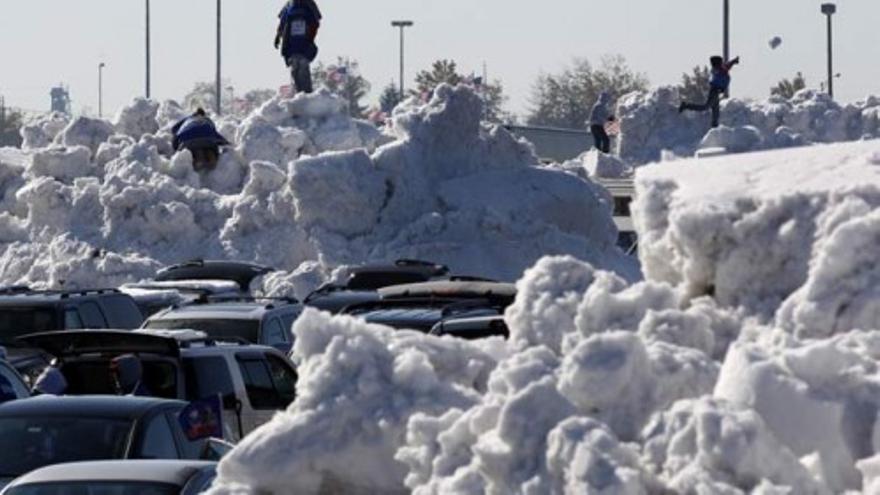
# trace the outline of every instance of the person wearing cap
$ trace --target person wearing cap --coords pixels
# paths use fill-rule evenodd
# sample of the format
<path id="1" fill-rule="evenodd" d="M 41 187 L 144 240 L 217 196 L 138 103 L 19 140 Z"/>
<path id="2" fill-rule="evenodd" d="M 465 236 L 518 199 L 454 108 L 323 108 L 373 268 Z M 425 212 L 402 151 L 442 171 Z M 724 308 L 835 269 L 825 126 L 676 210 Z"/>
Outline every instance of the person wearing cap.
<path id="1" fill-rule="evenodd" d="M 185 149 L 189 150 L 193 158 L 193 166 L 195 170 L 211 170 L 215 168 L 219 159 L 220 147 L 230 145 L 229 141 L 218 132 L 214 123 L 202 108 L 198 108 L 193 114 L 179 121 L 171 129 L 173 135 L 172 144 L 174 151 Z"/>
<path id="2" fill-rule="evenodd" d="M 113 383 L 117 395 L 140 396 L 151 396 L 150 392 L 143 383 L 143 370 L 141 360 L 136 356 L 131 354 L 127 354 L 116 357 L 110 362 L 110 370 Z"/>
<path id="3" fill-rule="evenodd" d="M 318 48 L 315 42 L 322 18 L 320 10 L 314 0 L 289 0 L 278 15 L 279 23 L 276 32 L 274 43 L 275 48 L 281 50 L 281 54 L 290 71 L 293 86 L 297 92 L 311 93 L 313 90 L 310 64 L 314 61 L 318 53 Z"/>

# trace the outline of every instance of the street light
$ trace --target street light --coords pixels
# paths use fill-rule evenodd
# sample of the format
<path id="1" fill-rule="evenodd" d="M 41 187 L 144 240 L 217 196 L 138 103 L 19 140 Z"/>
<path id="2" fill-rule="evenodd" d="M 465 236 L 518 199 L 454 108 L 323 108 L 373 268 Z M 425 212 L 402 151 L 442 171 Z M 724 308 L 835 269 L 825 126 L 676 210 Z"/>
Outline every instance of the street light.
<path id="1" fill-rule="evenodd" d="M 104 62 L 100 62 L 98 68 L 98 114 L 99 120 L 103 115 L 103 70 L 106 65 Z"/>
<path id="2" fill-rule="evenodd" d="M 821 6 L 822 14 L 826 15 L 827 21 L 828 55 L 827 53 L 828 67 L 827 83 L 829 96 L 833 99 L 834 95 L 833 90 L 833 81 L 834 77 L 833 66 L 833 42 L 832 17 L 836 12 L 836 5 L 832 3 L 826 3 Z"/>
<path id="3" fill-rule="evenodd" d="M 725 63 L 730 60 L 730 5 L 729 0 L 723 0 L 723 56 Z M 725 95 L 729 97 L 729 88 L 725 91 Z"/>
<path id="4" fill-rule="evenodd" d="M 148 100 L 151 95 L 151 56 L 150 49 L 151 51 L 150 42 L 151 29 L 150 22 L 150 0 L 145 0 L 146 16 L 146 37 L 145 41 L 146 55 L 146 74 L 145 95 Z"/>
<path id="5" fill-rule="evenodd" d="M 215 90 L 216 94 L 215 105 L 215 111 L 217 115 L 221 115 L 221 0 L 217 0 L 216 13 L 216 34 L 217 38 L 216 43 L 216 73 Z"/>
<path id="6" fill-rule="evenodd" d="M 404 32 L 405 28 L 414 26 L 413 21 L 407 20 L 398 20 L 391 23 L 392 27 L 399 28 L 400 32 L 400 98 L 403 99 L 405 94 L 404 75 Z"/>

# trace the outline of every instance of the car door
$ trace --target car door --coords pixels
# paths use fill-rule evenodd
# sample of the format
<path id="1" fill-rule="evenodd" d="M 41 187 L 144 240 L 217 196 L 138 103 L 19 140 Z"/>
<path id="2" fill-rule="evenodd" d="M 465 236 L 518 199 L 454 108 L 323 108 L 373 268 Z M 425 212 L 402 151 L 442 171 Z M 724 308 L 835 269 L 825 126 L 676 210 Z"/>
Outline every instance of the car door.
<path id="1" fill-rule="evenodd" d="M 247 407 L 243 408 L 242 417 L 246 433 L 269 421 L 277 411 L 285 409 L 295 400 L 297 375 L 292 366 L 284 359 L 271 353 L 261 352 L 243 352 L 236 354 L 236 361 L 244 384 L 247 397 Z"/>

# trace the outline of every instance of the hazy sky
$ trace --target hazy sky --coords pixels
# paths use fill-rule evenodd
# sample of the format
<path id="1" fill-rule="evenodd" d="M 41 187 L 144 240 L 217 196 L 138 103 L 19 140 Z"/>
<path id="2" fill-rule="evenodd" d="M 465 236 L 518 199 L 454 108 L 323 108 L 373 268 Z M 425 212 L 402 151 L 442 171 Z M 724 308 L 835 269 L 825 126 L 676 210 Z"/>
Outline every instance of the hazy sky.
<path id="1" fill-rule="evenodd" d="M 398 76 L 398 36 L 388 23 L 393 18 L 410 18 L 417 24 L 407 32 L 408 78 L 437 58 L 454 58 L 465 72 L 480 72 L 485 60 L 491 79 L 501 78 L 510 97 L 509 109 L 521 113 L 528 108 L 529 89 L 539 73 L 561 70 L 574 56 L 597 60 L 604 54 L 621 53 L 633 67 L 648 74 L 652 84 L 674 83 L 695 65 L 706 63 L 707 56 L 721 50 L 721 0 L 480 0 L 318 0 L 326 17 L 319 38 L 322 61 L 333 61 L 338 54 L 359 59 L 363 73 L 374 85 L 374 93 Z M 0 0 L 0 93 L 12 105 L 34 110 L 49 108 L 49 87 L 62 81 L 70 86 L 75 110 L 97 107 L 97 65 L 105 60 L 105 114 L 144 92 L 144 0 Z M 732 0 L 732 46 L 744 58 L 734 77 L 734 94 L 764 98 L 775 81 L 802 70 L 812 87 L 825 77 L 825 25 L 818 0 Z M 153 34 L 153 97 L 180 99 L 196 81 L 214 79 L 215 0 L 152 0 Z M 224 74 L 239 91 L 286 84 L 287 72 L 271 44 L 281 0 L 224 0 Z M 855 100 L 873 92 L 880 94 L 880 0 L 838 0 L 839 14 L 835 16 L 837 71 L 843 74 L 836 84 L 838 99 Z M 784 45 L 771 51 L 768 40 L 780 35 Z"/>

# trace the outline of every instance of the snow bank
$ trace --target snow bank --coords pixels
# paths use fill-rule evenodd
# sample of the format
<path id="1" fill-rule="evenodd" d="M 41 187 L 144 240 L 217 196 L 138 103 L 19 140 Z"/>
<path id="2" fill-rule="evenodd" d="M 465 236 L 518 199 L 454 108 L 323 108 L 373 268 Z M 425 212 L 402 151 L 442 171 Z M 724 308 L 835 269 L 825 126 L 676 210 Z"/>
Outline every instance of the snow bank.
<path id="1" fill-rule="evenodd" d="M 294 326 L 296 342 L 292 357 L 299 365 L 298 399 L 290 408 L 248 437 L 224 460 L 219 469 L 218 487 L 212 493 L 235 493 L 235 486 L 246 486 L 248 492 L 295 493 L 343 492 L 348 493 L 403 493 L 404 465 L 394 460 L 395 451 L 404 443 L 408 418 L 418 414 L 442 414 L 449 408 L 466 408 L 474 404 L 485 389 L 489 371 L 494 367 L 495 359 L 474 344 L 452 339 L 436 339 L 409 332 L 398 332 L 345 317 L 334 317 L 308 309 Z"/>
<path id="2" fill-rule="evenodd" d="M 194 172 L 190 152 L 172 153 L 169 126 L 187 112 L 178 105 L 138 99 L 118 113 L 113 123 L 81 117 L 68 121 L 56 114 L 34 123 L 24 130 L 29 148 L 19 157 L 0 160 L 0 182 L 5 186 L 0 205 L 0 282 L 49 286 L 96 286 L 136 281 L 150 275 L 154 267 L 188 258 L 245 259 L 280 268 L 268 290 L 292 290 L 302 298 L 338 266 L 402 258 L 426 258 L 451 265 L 455 271 L 513 280 L 544 254 L 572 254 L 632 279 L 639 278 L 638 265 L 614 248 L 616 236 L 607 197 L 591 182 L 541 167 L 529 148 L 502 129 L 480 124 L 480 99 L 467 88 L 442 87 L 427 105 L 414 101 L 399 108 L 388 135 L 346 116 L 345 102 L 324 91 L 287 100 L 273 98 L 244 120 L 219 120 L 218 127 L 235 145 L 222 155 L 217 168 L 209 173 Z M 100 264 L 95 272 L 52 270 L 51 279 L 38 263 L 17 262 L 16 256 L 31 261 L 54 246 L 64 246 L 63 253 L 83 253 L 83 264 L 110 257 L 123 265 L 130 261 L 129 276 Z"/>
<path id="3" fill-rule="evenodd" d="M 880 137 L 880 99 L 872 97 L 860 102 L 842 105 L 829 98 L 827 94 L 811 90 L 802 90 L 790 100 L 775 96 L 759 102 L 730 99 L 722 102 L 721 129 L 710 130 L 709 113 L 678 113 L 678 106 L 681 100 L 677 88 L 663 87 L 646 92 L 634 93 L 621 98 L 616 111 L 622 125 L 619 146 L 620 157 L 629 163 L 640 164 L 660 160 L 665 149 L 679 156 L 692 156 L 698 149 L 725 148 L 732 153 L 799 146 L 812 143 L 828 143 Z"/>

